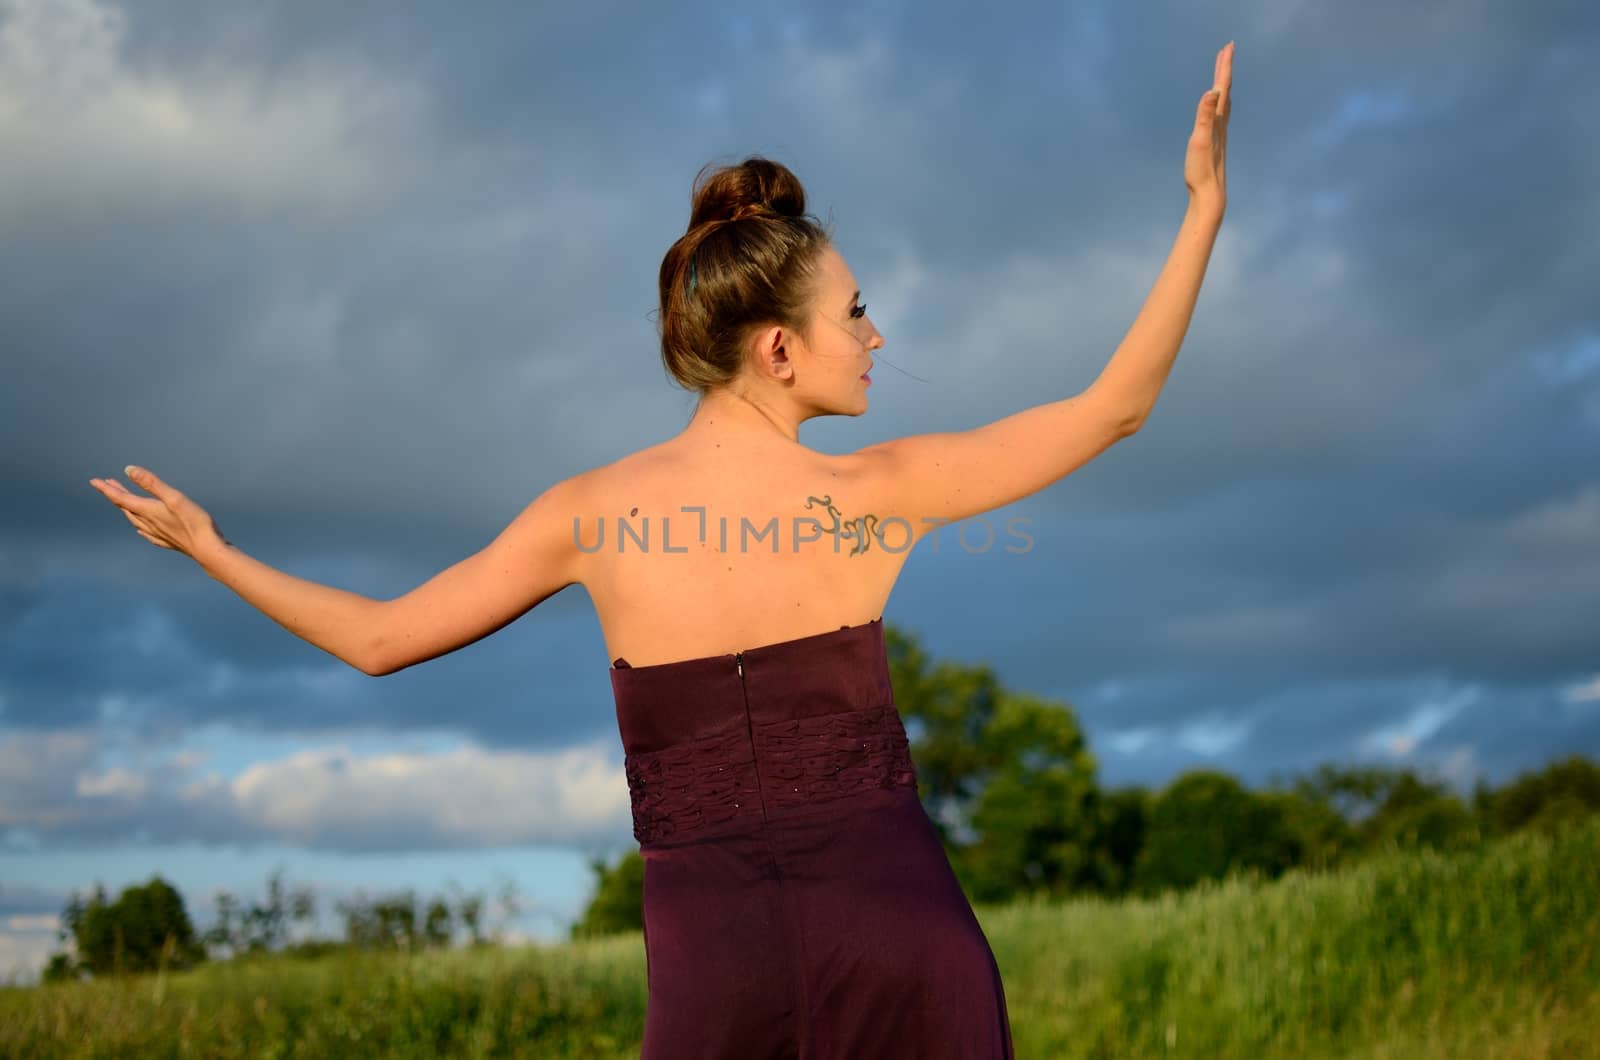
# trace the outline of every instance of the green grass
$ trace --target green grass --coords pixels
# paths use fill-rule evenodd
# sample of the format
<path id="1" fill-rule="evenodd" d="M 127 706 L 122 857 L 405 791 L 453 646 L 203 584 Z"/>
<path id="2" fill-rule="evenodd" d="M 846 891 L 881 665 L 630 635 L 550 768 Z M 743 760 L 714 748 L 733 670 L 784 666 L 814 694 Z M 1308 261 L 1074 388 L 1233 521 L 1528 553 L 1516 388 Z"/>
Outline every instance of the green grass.
<path id="1" fill-rule="evenodd" d="M 1151 902 L 1023 905 L 979 911 L 1003 971 L 1019 1057 L 1600 1057 L 1600 818 L 1548 838 L 1520 835 L 1465 854 L 1398 853 L 1328 876 L 1291 875 L 1263 887 L 1238 880 Z"/>
<path id="2" fill-rule="evenodd" d="M 1547 837 L 1523 834 L 1466 854 L 1397 853 L 1326 877 L 1295 874 L 1264 886 L 1240 880 L 1154 901 L 1031 903 L 977 909 L 1003 971 L 1019 1058 L 1158 1057 L 1475 1058 L 1600 1057 L 1600 818 Z M 641 936 L 634 934 L 555 947 L 434 953 L 413 957 L 363 955 L 219 963 L 191 973 L 0 991 L 0 1056 L 44 1057 L 118 1056 L 223 1057 L 416 1056 L 636 1057 L 644 1024 L 645 976 Z"/>

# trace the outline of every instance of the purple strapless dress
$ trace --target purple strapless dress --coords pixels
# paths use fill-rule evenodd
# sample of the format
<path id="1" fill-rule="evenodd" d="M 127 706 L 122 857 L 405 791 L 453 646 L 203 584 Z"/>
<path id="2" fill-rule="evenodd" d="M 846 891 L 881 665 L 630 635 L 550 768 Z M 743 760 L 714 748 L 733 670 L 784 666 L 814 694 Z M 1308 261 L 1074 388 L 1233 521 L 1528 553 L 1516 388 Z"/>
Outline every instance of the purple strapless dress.
<path id="1" fill-rule="evenodd" d="M 893 696 L 880 618 L 864 624 L 727 654 L 638 667 L 618 658 L 610 670 L 638 841 L 644 861 L 643 910 L 648 992 L 642 1060 L 734 1058 L 992 1060 L 1014 1057 L 1002 982 L 994 956 L 917 794 L 915 768 Z"/>

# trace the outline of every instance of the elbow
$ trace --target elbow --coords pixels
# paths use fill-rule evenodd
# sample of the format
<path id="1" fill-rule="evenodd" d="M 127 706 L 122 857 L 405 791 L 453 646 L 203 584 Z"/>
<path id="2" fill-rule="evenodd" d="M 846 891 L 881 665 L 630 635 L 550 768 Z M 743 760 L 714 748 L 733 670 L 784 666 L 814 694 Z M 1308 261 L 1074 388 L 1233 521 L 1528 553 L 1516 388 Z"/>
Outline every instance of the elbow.
<path id="1" fill-rule="evenodd" d="M 377 677 L 386 676 L 395 672 L 403 667 L 395 664 L 395 660 L 387 652 L 383 651 L 381 643 L 374 643 L 369 645 L 366 651 L 360 653 L 349 662 L 367 676 Z"/>
<path id="2" fill-rule="evenodd" d="M 1136 433 L 1143 424 L 1150 409 L 1150 404 L 1120 388 L 1112 389 L 1102 380 L 1098 380 L 1084 392 L 1094 403 L 1102 422 L 1109 422 L 1113 437 L 1119 439 Z"/>
<path id="3" fill-rule="evenodd" d="M 370 658 L 353 660 L 350 664 L 368 677 L 382 677 L 394 672 L 392 668 L 383 665 L 377 660 Z"/>
<path id="4" fill-rule="evenodd" d="M 367 617 L 365 625 L 368 634 L 363 645 L 352 653 L 354 657 L 348 661 L 364 674 L 374 677 L 388 676 L 403 667 L 395 664 L 389 639 L 385 634 L 386 625 L 384 621 L 386 614 L 382 609 L 374 609 L 373 613 Z M 383 607 L 390 601 L 385 601 Z"/>
<path id="5" fill-rule="evenodd" d="M 358 669 L 368 676 L 377 677 L 389 676 L 407 668 L 420 660 L 414 658 L 408 659 L 399 656 L 392 645 L 374 644 L 356 661 Z"/>

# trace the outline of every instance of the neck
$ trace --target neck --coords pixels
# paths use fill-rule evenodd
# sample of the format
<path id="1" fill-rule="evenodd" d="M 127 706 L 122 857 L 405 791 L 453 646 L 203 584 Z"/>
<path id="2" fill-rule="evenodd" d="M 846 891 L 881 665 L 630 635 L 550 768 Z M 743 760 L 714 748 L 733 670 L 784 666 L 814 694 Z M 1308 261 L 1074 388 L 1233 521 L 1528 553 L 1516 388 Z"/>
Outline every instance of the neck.
<path id="1" fill-rule="evenodd" d="M 786 404 L 759 393 L 750 394 L 750 388 L 737 381 L 729 386 L 711 391 L 701 397 L 691 420 L 684 430 L 684 434 L 750 437 L 777 437 L 798 445 L 798 428 L 800 420 Z"/>

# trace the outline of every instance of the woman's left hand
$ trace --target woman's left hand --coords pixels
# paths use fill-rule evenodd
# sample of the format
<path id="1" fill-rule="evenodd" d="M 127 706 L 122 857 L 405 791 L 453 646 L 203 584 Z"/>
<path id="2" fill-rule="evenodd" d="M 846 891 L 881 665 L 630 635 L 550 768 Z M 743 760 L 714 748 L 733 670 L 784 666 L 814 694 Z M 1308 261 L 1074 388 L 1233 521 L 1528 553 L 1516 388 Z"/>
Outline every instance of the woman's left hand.
<path id="1" fill-rule="evenodd" d="M 147 470 L 130 465 L 124 470 L 134 483 L 151 493 L 154 497 L 144 497 L 130 491 L 115 479 L 91 479 L 89 483 L 122 510 L 139 534 L 158 547 L 181 552 L 193 559 L 199 551 L 225 542 L 213 519 L 202 507 L 175 488 L 163 482 Z"/>

